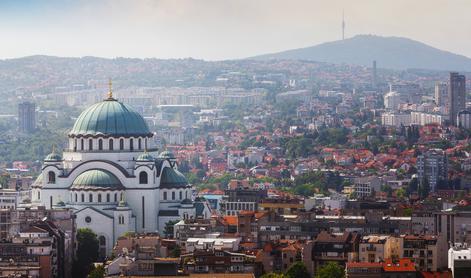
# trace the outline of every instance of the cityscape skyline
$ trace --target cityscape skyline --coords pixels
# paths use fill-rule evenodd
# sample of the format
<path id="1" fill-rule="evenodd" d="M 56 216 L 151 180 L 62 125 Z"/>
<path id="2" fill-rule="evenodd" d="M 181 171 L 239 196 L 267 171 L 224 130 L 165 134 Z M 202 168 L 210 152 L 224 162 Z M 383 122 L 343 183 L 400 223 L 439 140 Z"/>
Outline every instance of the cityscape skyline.
<path id="1" fill-rule="evenodd" d="M 442 1 L 407 1 L 381 2 L 365 0 L 360 3 L 338 0 L 320 6 L 318 1 L 299 0 L 294 3 L 281 1 L 206 1 L 202 2 L 188 1 L 142 1 L 136 2 L 124 0 L 116 1 L 8 1 L 0 2 L 0 33 L 3 37 L 0 58 L 13 58 L 39 54 L 56 56 L 79 57 L 83 56 L 154 58 L 193 58 L 209 60 L 239 59 L 261 54 L 314 45 L 342 39 L 342 9 L 345 13 L 345 22 L 349 24 L 345 31 L 346 38 L 359 34 L 370 34 L 407 37 L 449 51 L 471 57 L 471 43 L 460 34 L 471 30 L 470 20 L 466 16 L 466 7 L 471 7 L 471 3 L 459 0 L 453 1 L 456 5 L 444 5 Z M 401 20 L 397 20 L 397 14 L 401 14 Z M 426 13 L 423 8 L 427 4 Z M 454 9 L 458 5 L 463 8 Z M 415 20 L 420 15 L 420 21 Z"/>

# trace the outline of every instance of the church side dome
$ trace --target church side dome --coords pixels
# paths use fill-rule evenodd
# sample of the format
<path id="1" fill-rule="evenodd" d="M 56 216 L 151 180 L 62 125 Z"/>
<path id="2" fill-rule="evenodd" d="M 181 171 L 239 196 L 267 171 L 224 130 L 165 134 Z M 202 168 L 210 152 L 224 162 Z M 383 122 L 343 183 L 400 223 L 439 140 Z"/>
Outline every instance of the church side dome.
<path id="1" fill-rule="evenodd" d="M 55 152 L 53 152 L 51 153 L 45 157 L 44 161 L 48 162 L 61 161 L 62 159 L 61 155 Z"/>
<path id="2" fill-rule="evenodd" d="M 153 156 L 146 152 L 141 154 L 137 157 L 136 161 L 153 161 L 156 159 Z"/>
<path id="3" fill-rule="evenodd" d="M 175 169 L 169 167 L 165 167 L 162 171 L 161 177 L 161 181 L 160 186 L 164 188 L 187 187 L 188 183 L 185 177 L 182 173 Z"/>
<path id="4" fill-rule="evenodd" d="M 168 151 L 163 151 L 163 152 L 159 154 L 159 158 L 164 159 L 174 159 L 176 158 L 174 154 L 170 151 L 166 150 Z"/>
<path id="5" fill-rule="evenodd" d="M 122 190 L 125 188 L 121 183 L 118 178 L 108 171 L 100 169 L 91 169 L 93 170 L 88 170 L 82 173 L 74 180 L 70 189 L 75 190 Z"/>
<path id="6" fill-rule="evenodd" d="M 111 137 L 148 137 L 152 136 L 147 124 L 142 116 L 137 112 L 127 105 L 118 101 L 110 96 L 108 99 L 93 105 L 81 113 L 69 134 L 70 137 L 104 136 Z"/>

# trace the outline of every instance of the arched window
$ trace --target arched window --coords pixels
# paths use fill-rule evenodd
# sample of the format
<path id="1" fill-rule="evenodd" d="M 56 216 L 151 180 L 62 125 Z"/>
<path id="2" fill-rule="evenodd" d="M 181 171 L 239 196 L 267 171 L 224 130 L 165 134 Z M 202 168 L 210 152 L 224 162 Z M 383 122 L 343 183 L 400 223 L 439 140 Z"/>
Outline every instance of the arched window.
<path id="1" fill-rule="evenodd" d="M 74 143 L 73 150 L 76 151 L 77 149 L 77 139 L 74 139 Z"/>
<path id="2" fill-rule="evenodd" d="M 110 195 L 111 194 L 107 193 L 106 198 L 106 202 L 108 202 L 109 204 L 110 200 Z"/>
<path id="3" fill-rule="evenodd" d="M 104 258 L 106 255 L 106 240 L 104 236 L 100 236 L 99 238 L 98 236 L 99 246 L 99 256 L 100 258 Z"/>
<path id="4" fill-rule="evenodd" d="M 130 142 L 130 150 L 133 151 L 134 147 L 133 143 L 133 139 L 131 137 Z"/>
<path id="5" fill-rule="evenodd" d="M 120 139 L 120 150 L 124 150 L 124 139 Z"/>
<path id="6" fill-rule="evenodd" d="M 166 200 L 167 200 L 167 192 L 163 192 L 163 199 Z"/>
<path id="7" fill-rule="evenodd" d="M 147 144 L 148 146 L 147 142 L 147 138 L 145 138 L 145 146 L 146 150 L 148 147 Z"/>
<path id="8" fill-rule="evenodd" d="M 93 140 L 91 139 L 89 139 L 89 150 L 93 150 Z"/>
<path id="9" fill-rule="evenodd" d="M 188 196 L 187 192 L 188 193 L 185 189 L 185 196 L 186 200 L 188 197 L 187 194 Z"/>
<path id="10" fill-rule="evenodd" d="M 84 150 L 84 140 L 82 137 L 81 142 L 81 150 Z"/>
<path id="11" fill-rule="evenodd" d="M 85 198 L 83 192 L 81 195 L 81 202 L 85 202 Z"/>
<path id="12" fill-rule="evenodd" d="M 114 196 L 114 202 L 117 202 L 117 193 L 115 193 Z"/>
<path id="13" fill-rule="evenodd" d="M 142 141 L 140 137 L 138 140 L 138 149 L 141 150 L 142 148 Z"/>
<path id="14" fill-rule="evenodd" d="M 176 192 L 172 191 L 172 200 L 175 200 L 175 193 Z"/>
<path id="15" fill-rule="evenodd" d="M 179 199 L 182 200 L 183 194 L 181 190 L 179 193 Z"/>
<path id="16" fill-rule="evenodd" d="M 98 202 L 101 202 L 102 201 L 102 197 L 100 193 L 98 195 Z"/>
<path id="17" fill-rule="evenodd" d="M 56 176 L 54 172 L 53 171 L 49 171 L 48 174 L 48 183 L 51 184 L 55 184 L 56 182 Z"/>
<path id="18" fill-rule="evenodd" d="M 119 215 L 118 220 L 119 224 L 125 224 L 124 217 L 123 215 Z"/>
<path id="19" fill-rule="evenodd" d="M 79 194 L 75 193 L 75 202 L 78 202 L 78 195 Z"/>
<path id="20" fill-rule="evenodd" d="M 113 145 L 113 139 L 109 139 L 109 150 L 113 150 L 114 146 Z"/>
<path id="21" fill-rule="evenodd" d="M 89 202 L 93 202 L 93 196 L 90 192 L 89 197 Z"/>
<path id="22" fill-rule="evenodd" d="M 141 171 L 143 172 L 140 172 L 139 177 L 139 184 L 147 184 L 148 182 L 148 175 L 145 171 Z"/>
<path id="23" fill-rule="evenodd" d="M 100 139 L 98 141 L 98 148 L 99 150 L 103 150 L 103 141 L 104 140 Z"/>
<path id="24" fill-rule="evenodd" d="M 38 191 L 37 194 L 37 198 L 39 201 L 41 196 L 40 195 L 40 191 Z"/>

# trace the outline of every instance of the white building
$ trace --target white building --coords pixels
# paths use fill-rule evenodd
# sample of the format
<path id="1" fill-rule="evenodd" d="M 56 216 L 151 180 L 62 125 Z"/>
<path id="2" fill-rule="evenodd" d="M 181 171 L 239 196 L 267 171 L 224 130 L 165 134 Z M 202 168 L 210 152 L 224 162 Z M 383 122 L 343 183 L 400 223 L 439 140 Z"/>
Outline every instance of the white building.
<path id="1" fill-rule="evenodd" d="M 389 92 L 384 95 L 384 105 L 387 110 L 397 110 L 398 108 L 401 103 L 401 96 L 399 93 L 392 91 L 390 92 Z"/>
<path id="2" fill-rule="evenodd" d="M 395 126 L 393 127 L 409 126 L 411 122 L 411 115 L 409 114 L 398 113 L 392 112 L 386 112 L 381 115 L 381 119 L 383 127 L 384 126 Z"/>
<path id="3" fill-rule="evenodd" d="M 411 124 L 414 125 L 418 125 L 422 126 L 430 124 L 437 124 L 442 125 L 446 118 L 447 117 L 439 114 L 423 112 L 413 111 L 411 113 Z"/>
<path id="4" fill-rule="evenodd" d="M 43 205 L 48 208 L 59 207 L 69 207 L 75 212 L 77 228 L 90 228 L 97 234 L 100 244 L 100 249 L 106 249 L 106 254 L 110 254 L 113 246 L 118 237 L 129 231 L 142 233 L 162 231 L 168 221 L 196 217 L 195 206 L 191 200 L 192 190 L 184 176 L 177 170 L 176 159 L 170 152 L 164 152 L 157 156 L 157 150 L 153 144 L 153 136 L 142 116 L 130 107 L 113 98 L 110 90 L 108 98 L 86 109 L 78 118 L 69 134 L 68 148 L 64 150 L 62 156 L 54 151 L 45 158 L 41 174 L 32 186 L 32 205 Z"/>
<path id="5" fill-rule="evenodd" d="M 451 269 L 453 277 L 468 277 L 471 271 L 471 248 L 469 248 L 464 244 L 456 244 L 448 250 L 448 268 Z"/>

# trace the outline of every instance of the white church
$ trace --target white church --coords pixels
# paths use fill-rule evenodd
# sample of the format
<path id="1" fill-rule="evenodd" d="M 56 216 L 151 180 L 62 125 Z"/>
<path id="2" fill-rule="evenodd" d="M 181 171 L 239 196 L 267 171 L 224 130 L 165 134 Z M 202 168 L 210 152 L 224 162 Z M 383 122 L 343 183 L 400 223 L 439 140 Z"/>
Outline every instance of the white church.
<path id="1" fill-rule="evenodd" d="M 76 216 L 77 228 L 90 228 L 97 234 L 100 244 L 100 256 L 109 255 L 118 237 L 129 231 L 142 233 L 149 232 L 163 232 L 165 225 L 168 221 L 192 218 L 199 216 L 206 218 L 210 217 L 209 207 L 201 202 L 198 207 L 192 200 L 192 189 L 183 174 L 178 171 L 175 156 L 166 150 L 159 155 L 152 139 L 153 135 L 143 117 L 127 105 L 113 98 L 110 87 L 108 98 L 86 109 L 78 118 L 68 136 L 68 148 L 64 150 L 62 156 L 54 151 L 45 158 L 41 174 L 32 186 L 32 205 L 42 205 L 48 208 L 66 207 L 72 209 Z"/>

